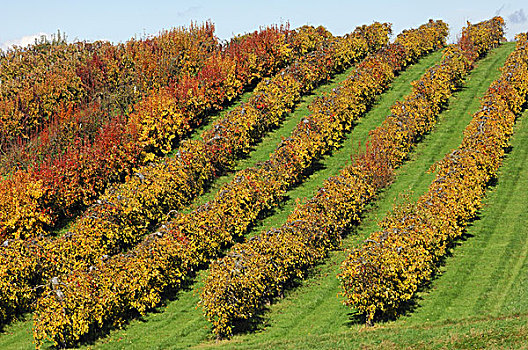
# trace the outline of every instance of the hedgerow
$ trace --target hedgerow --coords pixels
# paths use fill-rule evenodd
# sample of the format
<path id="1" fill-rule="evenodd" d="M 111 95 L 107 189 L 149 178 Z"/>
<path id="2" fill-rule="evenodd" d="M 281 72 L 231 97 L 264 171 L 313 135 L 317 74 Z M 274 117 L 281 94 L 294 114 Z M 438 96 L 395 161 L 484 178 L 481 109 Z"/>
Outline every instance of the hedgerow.
<path id="1" fill-rule="evenodd" d="M 472 120 L 465 130 L 461 145 L 433 166 L 436 176 L 426 193 L 415 202 L 397 208 L 381 222 L 382 230 L 374 233 L 343 262 L 340 277 L 346 298 L 345 303 L 355 308 L 366 317 L 368 324 L 380 318 L 395 317 L 405 310 L 404 304 L 415 296 L 416 291 L 433 278 L 449 246 L 464 233 L 465 226 L 476 216 L 489 181 L 495 177 L 512 133 L 516 117 L 524 108 L 528 91 L 528 44 L 526 34 L 517 35 L 517 47 L 504 64 L 500 77 L 492 83 L 482 100 L 480 110 L 475 113 Z"/>
<path id="2" fill-rule="evenodd" d="M 112 183 L 121 182 L 138 167 L 171 150 L 173 145 L 203 121 L 207 114 L 240 94 L 244 88 L 281 68 L 286 62 L 297 57 L 331 34 L 324 29 L 304 28 L 292 32 L 286 28 L 268 27 L 232 41 L 224 50 L 211 52 L 195 62 L 202 62 L 200 69 L 188 67 L 185 71 L 195 71 L 171 79 L 162 79 L 152 72 L 152 79 L 159 78 L 161 85 L 150 89 L 148 94 L 133 106 L 133 110 L 127 117 L 117 116 L 103 122 L 103 112 L 99 107 L 90 104 L 89 112 L 71 108 L 61 112 L 55 122 L 60 125 L 60 135 L 51 135 L 47 128 L 38 135 L 38 149 L 28 149 L 26 165 L 10 172 L 6 178 L 0 179 L 0 238 L 21 238 L 49 233 L 62 219 L 74 217 L 78 211 L 91 204 Z M 144 69 L 155 69 L 146 64 L 157 55 L 147 55 L 139 44 L 125 47 Z M 23 196 L 34 187 L 33 183 L 40 183 L 42 195 L 38 198 Z M 171 47 L 171 39 L 163 39 L 167 34 L 158 39 Z M 182 39 L 195 37 L 193 30 Z M 101 71 L 112 69 L 101 63 Z M 202 45 L 197 41 L 192 52 Z M 183 61 L 193 60 L 191 56 Z"/>
<path id="3" fill-rule="evenodd" d="M 364 50 L 375 49 L 387 41 L 390 26 L 376 23 L 371 26 L 359 27 L 354 34 L 341 39 L 336 37 L 327 45 L 322 46 L 316 54 L 310 54 L 272 79 L 257 85 L 255 96 L 214 125 L 212 134 L 199 141 L 186 141 L 174 156 L 141 168 L 122 185 L 109 189 L 72 227 L 71 231 L 57 238 L 41 237 L 37 239 L 40 252 L 45 258 L 43 262 L 38 264 L 35 272 L 31 254 L 11 254 L 8 259 L 15 259 L 17 269 L 0 271 L 5 276 L 0 279 L 0 284 L 14 276 L 21 281 L 14 289 L 29 290 L 33 300 L 42 289 L 34 289 L 36 283 L 44 285 L 46 281 L 77 270 L 93 269 L 105 259 L 137 243 L 149 229 L 165 219 L 175 207 L 180 208 L 192 198 L 202 191 L 207 181 L 219 171 L 212 166 L 226 167 L 241 153 L 245 146 L 236 142 L 225 148 L 221 148 L 224 138 L 233 137 L 235 141 L 249 139 L 253 143 L 260 137 L 259 133 L 277 124 L 282 116 L 295 101 L 304 86 L 295 79 L 314 84 L 314 80 L 324 81 L 336 69 L 342 69 L 363 55 Z M 9 310 L 15 310 L 19 300 L 12 297 L 13 293 L 7 289 L 1 298 L 12 305 Z M 8 239 L 3 249 L 9 250 L 18 246 L 29 249 L 21 240 Z M 37 277 L 37 283 L 32 279 L 24 279 L 30 269 Z M 320 30 L 302 30 L 306 33 L 316 33 Z M 312 75 L 313 71 L 321 71 L 320 76 Z M 305 79 L 304 71 L 312 77 Z M 336 64 L 328 66 L 329 61 Z"/>
<path id="4" fill-rule="evenodd" d="M 231 243 L 246 231 L 249 225 L 257 219 L 259 214 L 277 203 L 287 187 L 299 180 L 313 161 L 332 148 L 344 131 L 387 86 L 394 76 L 394 72 L 404 68 L 407 51 L 398 43 L 384 49 L 378 54 L 360 64 L 349 80 L 333 93 L 314 104 L 314 109 L 324 106 L 335 106 L 327 113 L 315 113 L 300 122 L 290 138 L 283 141 L 268 161 L 259 166 L 246 169 L 237 174 L 234 180 L 223 187 L 212 201 L 188 214 L 179 214 L 131 251 L 111 257 L 104 263 L 95 265 L 89 271 L 78 270 L 61 277 L 60 299 L 52 288 L 48 287 L 36 306 L 34 335 L 38 345 L 45 337 L 64 345 L 73 344 L 90 332 L 108 326 L 119 326 L 131 312 L 143 313 L 159 303 L 165 290 L 178 287 L 183 279 L 187 278 L 191 271 L 218 254 L 222 248 Z M 423 48 L 423 54 L 444 45 L 447 28 L 443 22 L 432 22 L 422 27 L 410 38 Z M 121 277 L 113 276 L 118 270 Z"/>
<path id="5" fill-rule="evenodd" d="M 280 228 L 272 229 L 235 246 L 225 257 L 212 263 L 199 301 L 204 308 L 205 315 L 212 323 L 214 332 L 220 337 L 231 336 L 237 325 L 255 316 L 271 300 L 282 293 L 294 279 L 304 277 L 309 268 L 320 262 L 330 250 L 338 247 L 342 236 L 352 225 L 359 223 L 361 214 L 365 207 L 375 196 L 379 189 L 389 184 L 395 167 L 402 163 L 420 137 L 431 130 L 436 121 L 436 117 L 453 92 L 461 83 L 463 78 L 470 70 L 472 65 L 465 52 L 458 47 L 448 47 L 441 62 L 427 71 L 418 81 L 414 82 L 412 92 L 401 102 L 397 102 L 391 109 L 392 114 L 388 116 L 381 126 L 371 131 L 367 150 L 350 165 L 344 168 L 338 176 L 328 179 L 312 199 L 303 204 L 299 204 Z M 485 31 L 481 34 L 502 37 L 501 29 L 493 26 L 491 30 Z M 488 51 L 495 44 L 489 44 Z"/>
<path id="6" fill-rule="evenodd" d="M 103 101 L 102 105 L 125 105 L 153 89 L 168 85 L 170 81 L 181 75 L 193 75 L 200 69 L 211 54 L 220 50 L 221 46 L 214 34 L 214 26 L 210 21 L 200 25 L 191 24 L 188 28 L 175 28 L 161 33 L 153 37 L 138 40 L 133 39 L 121 44 L 114 45 L 101 41 L 93 43 L 79 42 L 68 44 L 64 35 L 60 33 L 51 40 L 42 40 L 26 48 L 16 47 L 3 52 L 0 56 L 0 146 L 2 153 L 7 152 L 17 139 L 27 140 L 40 131 L 56 118 L 57 114 L 73 106 L 80 107 L 97 99 Z"/>
<path id="7" fill-rule="evenodd" d="M 218 174 L 232 166 L 237 158 L 247 153 L 264 132 L 279 124 L 284 115 L 299 101 L 303 86 L 298 79 L 308 82 L 321 81 L 328 78 L 332 71 L 332 66 L 327 64 L 329 59 L 341 65 L 340 52 L 325 46 L 316 52 L 298 60 L 294 64 L 272 78 L 259 83 L 249 100 L 213 124 L 212 128 L 204 134 L 202 140 L 185 141 L 174 157 L 141 168 L 123 184 L 112 188 L 84 213 L 82 217 L 73 224 L 69 234 L 50 241 L 47 246 L 51 260 L 55 261 L 51 270 L 56 274 L 62 274 L 71 270 L 72 266 L 80 268 L 82 264 L 85 268 L 91 265 L 102 255 L 113 255 L 136 244 L 148 231 L 166 219 L 168 214 L 182 208 L 193 198 L 202 193 L 207 184 Z M 342 39 L 350 42 L 348 49 L 357 53 L 357 57 L 361 56 L 366 48 L 364 39 L 358 47 L 355 40 Z M 387 32 L 387 27 L 375 24 L 371 30 L 379 30 Z M 314 70 L 321 73 L 317 76 L 313 75 Z M 82 249 L 74 248 L 81 245 Z"/>

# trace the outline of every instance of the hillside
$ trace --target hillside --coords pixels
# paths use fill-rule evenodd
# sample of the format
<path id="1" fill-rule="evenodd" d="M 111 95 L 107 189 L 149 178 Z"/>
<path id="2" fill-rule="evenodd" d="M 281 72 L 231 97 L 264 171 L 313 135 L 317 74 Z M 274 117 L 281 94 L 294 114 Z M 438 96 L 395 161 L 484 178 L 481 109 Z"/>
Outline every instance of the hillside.
<path id="1" fill-rule="evenodd" d="M 203 273 L 198 274 L 197 283 L 142 321 L 133 321 L 125 330 L 112 332 L 108 338 L 98 341 L 90 347 L 101 348 L 114 348 L 133 344 L 135 348 L 152 347 L 223 346 L 229 348 L 311 348 L 315 345 L 331 348 L 356 344 L 376 347 L 410 346 L 420 342 L 425 346 L 432 343 L 441 347 L 454 345 L 472 347 L 478 344 L 519 345 L 526 331 L 523 320 L 528 310 L 526 303 L 522 297 L 526 279 L 526 247 L 522 239 L 526 232 L 523 207 L 527 196 L 523 196 L 526 180 L 522 176 L 527 152 L 522 141 L 527 135 L 528 129 L 522 117 L 517 125 L 510 152 L 507 157 L 497 183 L 490 193 L 478 220 L 468 229 L 466 242 L 453 250 L 453 256 L 447 259 L 444 273 L 421 295 L 416 309 L 404 318 L 368 329 L 361 325 L 350 325 L 350 310 L 342 305 L 335 294 L 340 291 L 337 279 L 338 263 L 344 259 L 344 251 L 334 252 L 327 263 L 314 269 L 310 278 L 300 284 L 300 288 L 287 293 L 284 299 L 271 306 L 256 334 L 234 336 L 233 340 L 217 343 L 211 343 L 207 322 L 195 307 Z M 395 182 L 370 209 L 358 231 L 348 235 L 344 247 L 352 246 L 375 229 L 378 222 L 399 198 L 399 194 L 403 192 L 415 197 L 424 191 L 433 176 L 425 173 L 430 165 L 457 146 L 461 138 L 461 132 L 479 104 L 478 100 L 492 80 L 497 77 L 497 71 L 513 48 L 513 44 L 505 44 L 481 61 L 468 78 L 463 90 L 455 94 L 446 111 L 442 113 L 435 129 L 417 148 L 410 161 L 400 168 Z M 303 184 L 288 194 L 288 202 L 253 230 L 259 231 L 280 223 L 291 209 L 296 198 L 309 197 L 325 178 L 336 173 L 345 163 L 359 141 L 364 141 L 368 131 L 380 123 L 393 103 L 409 92 L 410 81 L 416 80 L 424 70 L 439 60 L 441 54 L 435 53 L 409 68 L 397 78 L 390 90 L 355 127 L 342 148 L 325 158 L 318 170 Z M 0 340 L 1 348 L 31 348 L 31 322 L 27 321 L 8 326 Z M 302 108 L 314 95 L 305 99 L 294 114 L 238 167 L 243 167 L 258 161 L 268 154 L 259 150 L 275 143 L 280 136 L 289 134 L 288 123 L 294 124 L 306 111 Z M 332 88 L 346 72 L 331 83 L 318 89 L 317 93 Z M 508 213 L 508 220 L 504 220 L 503 213 Z"/>
<path id="2" fill-rule="evenodd" d="M 420 139 L 410 156 L 396 171 L 393 183 L 381 191 L 362 216 L 361 224 L 346 232 L 341 249 L 331 252 L 324 262 L 309 270 L 307 278 L 294 280 L 281 298 L 276 299 L 253 318 L 246 332 L 235 333 L 232 339 L 217 341 L 198 303 L 208 273 L 208 263 L 200 265 L 200 270 L 183 284 L 183 288 L 165 292 L 163 305 L 139 318 L 134 313 L 123 329 L 104 329 L 92 340 L 81 343 L 81 348 L 100 349 L 188 348 L 261 349 L 410 348 L 523 348 L 528 334 L 528 304 L 525 293 L 528 287 L 527 235 L 528 231 L 525 205 L 528 201 L 527 184 L 528 133 L 527 110 L 518 118 L 514 133 L 498 176 L 487 189 L 484 206 L 467 228 L 462 238 L 451 246 L 438 275 L 415 295 L 402 317 L 395 320 L 379 322 L 373 327 L 365 327 L 364 320 L 350 308 L 343 305 L 340 282 L 336 277 L 349 250 L 361 244 L 371 233 L 380 229 L 378 224 L 396 204 L 416 201 L 426 191 L 434 177 L 429 168 L 460 145 L 464 130 L 480 106 L 480 100 L 492 82 L 499 77 L 499 70 L 515 47 L 515 43 L 505 43 L 489 52 L 466 77 L 462 88 L 455 92 L 439 116 L 433 130 Z M 338 174 L 368 139 L 369 132 L 379 126 L 390 112 L 390 107 L 410 93 L 411 84 L 442 59 L 442 52 L 438 51 L 426 56 L 397 75 L 387 91 L 380 95 L 364 116 L 358 119 L 337 148 L 315 162 L 296 184 L 288 187 L 283 200 L 270 210 L 264 210 L 246 231 L 245 240 L 283 224 L 298 202 L 314 196 L 325 180 Z M 309 113 L 308 107 L 320 93 L 332 93 L 355 70 L 353 66 L 300 99 L 292 113 L 286 114 L 283 121 L 263 138 L 235 167 L 217 179 L 184 211 L 184 215 L 199 210 L 237 177 L 239 172 L 267 160 L 278 144 L 292 133 Z M 32 314 L 25 314 L 21 320 L 5 326 L 0 334 L 0 349 L 33 349 Z M 224 116 L 225 112 L 208 119 L 206 124 L 198 129 L 198 134 L 210 129 L 214 122 Z M 248 100 L 250 92 L 243 95 L 229 110 L 234 110 Z M 45 341 L 43 348 L 51 348 L 51 342 Z"/>

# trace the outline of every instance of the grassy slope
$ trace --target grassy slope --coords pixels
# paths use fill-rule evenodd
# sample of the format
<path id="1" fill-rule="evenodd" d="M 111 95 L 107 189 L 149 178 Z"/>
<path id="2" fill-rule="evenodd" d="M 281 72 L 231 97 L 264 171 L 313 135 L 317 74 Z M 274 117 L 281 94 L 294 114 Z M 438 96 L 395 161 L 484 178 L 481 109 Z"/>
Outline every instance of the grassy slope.
<path id="1" fill-rule="evenodd" d="M 178 295 L 178 300 L 168 303 L 168 307 L 146 317 L 147 322 L 133 320 L 127 329 L 115 332 L 105 340 L 99 341 L 96 347 L 104 347 L 113 348 L 117 346 L 133 343 L 138 348 L 144 348 L 152 345 L 156 347 L 163 347 L 173 346 L 176 342 L 180 346 L 188 346 L 199 343 L 209 338 L 210 330 L 208 324 L 202 316 L 200 310 L 195 308 L 198 300 L 195 290 L 200 287 L 200 281 L 191 289 Z M 382 97 L 366 118 L 362 119 L 345 142 L 345 146 L 326 158 L 316 172 L 302 185 L 289 193 L 291 198 L 311 196 L 313 190 L 319 186 L 325 178 L 335 173 L 349 158 L 351 151 L 357 147 L 357 140 L 365 141 L 369 130 L 377 126 L 385 117 L 391 105 L 410 91 L 410 82 L 419 78 L 424 70 L 439 61 L 442 53 L 438 52 L 428 56 L 396 78 L 391 89 L 386 93 Z M 328 91 L 344 80 L 350 71 L 350 70 L 335 77 L 330 83 L 320 87 L 312 95 L 304 97 L 300 105 L 285 121 L 282 126 L 265 137 L 256 149 L 245 159 L 238 164 L 237 170 L 249 166 L 266 159 L 283 137 L 287 137 L 301 118 L 309 113 L 307 107 L 314 98 L 322 92 Z M 19 322 L 7 327 L 4 334 L 0 338 L 0 348 L 5 349 L 31 348 L 31 319 L 24 322 Z M 224 176 L 215 182 L 210 190 L 196 201 L 195 206 L 211 198 L 219 187 L 233 177 L 232 173 Z M 290 199 L 266 225 L 275 222 L 279 225 L 282 220 L 279 215 L 287 215 L 293 202 Z M 204 273 L 199 273 L 197 280 L 201 281 Z"/>
<path id="2" fill-rule="evenodd" d="M 159 314 L 148 318 L 149 322 L 135 328 L 136 324 L 99 343 L 102 348 L 113 348 L 120 345 L 115 343 L 118 334 L 122 332 L 128 336 L 122 338 L 125 346 L 139 349 L 154 344 L 162 348 L 171 347 L 188 347 L 209 339 L 211 334 L 209 325 L 203 317 L 200 309 L 196 307 L 199 299 L 198 292 L 202 286 L 201 282 L 206 272 L 198 273 L 197 283 L 186 292 L 180 294 L 178 300 L 169 304 L 163 315 Z M 315 189 L 321 185 L 323 180 L 338 171 L 350 157 L 351 151 L 357 147 L 357 140 L 365 141 L 368 135 L 368 131 L 380 124 L 387 114 L 391 105 L 396 101 L 410 92 L 410 82 L 419 78 L 424 70 L 436 63 L 441 57 L 442 53 L 438 52 L 424 59 L 418 64 L 410 68 L 399 76 L 394 83 L 393 88 L 385 94 L 367 116 L 359 121 L 353 131 L 343 143 L 343 147 L 323 160 L 316 171 L 298 187 L 288 192 L 289 200 L 278 209 L 269 217 L 256 226 L 252 233 L 258 233 L 259 229 L 271 225 L 280 225 L 289 213 L 295 199 L 310 196 Z M 282 128 L 267 136 L 261 145 L 236 167 L 241 169 L 266 159 L 283 137 L 287 137 L 302 117 L 308 114 L 307 106 L 316 95 L 312 95 L 307 97 L 299 107 L 285 123 Z M 231 180 L 234 174 L 229 174 L 221 178 L 221 182 L 216 182 L 211 191 L 199 198 L 198 203 L 203 203 L 214 195 L 221 184 Z M 345 78 L 346 74 L 339 76 L 330 84 L 320 88 L 318 92 L 327 91 Z M 145 338 L 143 335 L 147 328 L 158 335 L 163 334 L 159 339 Z"/>
<path id="3" fill-rule="evenodd" d="M 524 297 L 527 277 L 526 250 L 522 235 L 526 233 L 526 219 L 522 217 L 527 195 L 518 195 L 527 187 L 521 176 L 528 150 L 522 148 L 522 142 L 528 135 L 528 124 L 520 122 L 512 151 L 501 171 L 501 180 L 491 193 L 481 217 L 468 231 L 468 237 L 479 237 L 462 246 L 446 264 L 446 273 L 433 283 L 433 287 L 414 312 L 399 320 L 368 330 L 353 322 L 350 310 L 341 305 L 335 295 L 339 289 L 335 275 L 344 256 L 344 252 L 334 252 L 326 265 L 316 268 L 312 277 L 278 303 L 270 307 L 272 312 L 266 314 L 261 331 L 254 334 L 237 336 L 231 341 L 220 343 L 208 342 L 209 327 L 195 307 L 200 283 L 183 293 L 160 314 L 149 316 L 148 323 L 137 322 L 97 344 L 97 348 L 131 347 L 138 348 L 148 347 L 175 348 L 195 345 L 199 347 L 282 348 L 331 348 L 356 346 L 379 347 L 476 347 L 521 347 L 528 333 L 526 325 L 527 304 Z M 374 205 L 357 233 L 346 240 L 345 247 L 353 245 L 377 228 L 376 222 L 384 216 L 400 193 L 413 190 L 412 199 L 424 192 L 432 179 L 432 174 L 425 174 L 430 165 L 459 144 L 462 136 L 461 132 L 479 105 L 477 97 L 482 95 L 491 81 L 498 76 L 497 69 L 514 46 L 507 45 L 493 53 L 475 69 L 465 89 L 453 99 L 449 110 L 441 116 L 439 126 L 417 149 L 410 162 L 400 169 L 395 184 L 379 197 L 381 201 Z M 322 162 L 320 171 L 316 172 L 302 185 L 288 193 L 290 200 L 278 210 L 276 214 L 264 220 L 254 231 L 279 225 L 289 213 L 295 198 L 310 196 L 326 177 L 336 173 L 360 140 L 364 142 L 368 131 L 384 118 L 394 97 L 400 98 L 408 92 L 408 82 L 400 78 L 390 93 L 397 96 L 386 96 L 370 114 L 358 124 L 344 146 Z M 416 79 L 429 63 L 424 62 L 421 72 L 410 70 L 404 74 L 417 74 L 410 79 Z M 500 220 L 508 212 L 510 220 Z M 479 266 L 478 274 L 474 274 L 474 266 Z M 247 164 L 255 159 L 252 154 Z M 156 336 L 144 336 L 151 333 Z"/>

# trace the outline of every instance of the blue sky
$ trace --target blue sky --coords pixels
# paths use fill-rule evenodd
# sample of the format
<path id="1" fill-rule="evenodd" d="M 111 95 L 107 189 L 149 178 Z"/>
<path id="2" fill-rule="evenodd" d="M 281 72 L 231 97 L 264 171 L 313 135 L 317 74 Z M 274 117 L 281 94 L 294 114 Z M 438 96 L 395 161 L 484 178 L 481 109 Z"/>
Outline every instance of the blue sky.
<path id="1" fill-rule="evenodd" d="M 178 1 L 136 0 L 120 1 L 102 0 L 80 1 L 60 1 L 54 0 L 40 1 L 8 0 L 1 5 L 0 26 L 0 47 L 4 49 L 9 45 L 32 42 L 35 35 L 56 33 L 58 29 L 65 33 L 70 41 L 77 39 L 91 41 L 104 39 L 120 43 L 132 37 L 139 37 L 156 33 L 163 29 L 169 29 L 175 26 L 187 26 L 192 21 L 212 20 L 216 27 L 216 34 L 222 39 L 227 39 L 236 34 L 252 31 L 263 25 L 278 24 L 288 21 L 293 28 L 304 24 L 323 25 L 337 36 L 352 31 L 357 25 L 371 23 L 376 20 L 392 23 L 395 34 L 405 28 L 416 27 L 431 18 L 445 20 L 450 26 L 451 33 L 450 40 L 454 41 L 467 20 L 474 23 L 500 14 L 507 22 L 507 37 L 510 41 L 516 33 L 528 31 L 528 3 L 524 1 L 503 1 L 473 0 L 469 1 L 437 0 L 430 4 L 425 1 L 356 1 L 320 0 L 290 1 L 284 0 L 238 1 L 226 0 L 222 1 L 202 0 Z"/>

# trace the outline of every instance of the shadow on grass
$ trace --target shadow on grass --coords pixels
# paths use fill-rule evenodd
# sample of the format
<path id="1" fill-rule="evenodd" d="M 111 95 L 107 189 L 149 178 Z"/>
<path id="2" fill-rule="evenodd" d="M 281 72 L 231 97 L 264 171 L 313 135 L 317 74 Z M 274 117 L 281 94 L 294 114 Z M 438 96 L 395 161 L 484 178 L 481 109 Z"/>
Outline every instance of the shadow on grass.
<path id="1" fill-rule="evenodd" d="M 6 331 L 6 327 L 11 325 L 16 322 L 26 322 L 32 319 L 32 314 L 26 310 L 22 310 L 24 311 L 19 311 L 14 314 L 9 315 L 5 320 L 4 318 L 4 323 L 0 325 L 0 335 L 6 335 L 11 334 Z"/>
<path id="2" fill-rule="evenodd" d="M 263 306 L 256 311 L 252 318 L 246 319 L 240 319 L 234 320 L 232 324 L 233 328 L 233 335 L 246 335 L 265 331 L 270 324 L 269 314 L 271 306 L 280 301 L 286 298 L 297 288 L 301 287 L 306 283 L 307 279 L 316 275 L 315 269 L 312 268 L 306 271 L 306 276 L 303 278 L 296 277 L 288 280 L 282 285 L 281 291 L 277 294 L 263 301 Z"/>
<path id="3" fill-rule="evenodd" d="M 257 314 L 249 320 L 241 320 L 234 322 L 234 328 L 236 334 L 252 332 L 266 325 L 266 320 L 263 315 L 268 311 L 269 307 L 265 306 L 259 310 Z M 113 330 L 121 327 L 106 326 L 102 328 L 95 328 L 82 340 L 82 344 L 92 345 L 98 339 L 103 335 L 109 334 Z M 173 290 L 169 290 L 163 295 L 164 299 L 168 301 L 178 299 L 178 295 L 182 292 L 191 290 L 195 280 L 195 276 L 186 280 L 184 285 Z M 296 183 L 292 188 L 297 186 L 306 178 L 318 171 L 325 168 L 321 161 L 314 161 L 314 163 L 301 175 Z M 283 290 L 290 290 L 299 286 L 302 282 L 302 280 L 295 278 L 286 282 L 283 287 Z M 146 323 L 146 319 L 142 318 L 139 313 L 132 311 L 126 317 L 127 321 L 122 326 L 128 325 L 131 319 L 136 319 Z M 260 213 L 258 220 L 274 214 L 280 207 Z M 159 308 L 148 310 L 150 314 L 162 312 Z M 377 102 L 369 106 L 366 113 L 376 106 Z M 267 301 L 271 304 L 276 296 Z M 240 157 L 250 157 L 246 153 Z M 344 134 L 341 141 L 347 136 Z M 353 127 L 358 123 L 353 122 Z M 308 271 L 312 271 L 311 267 Z M 230 170 L 225 169 L 226 172 Z M 287 196 L 285 199 L 289 199 Z M 199 267 L 204 268 L 205 266 Z"/>

